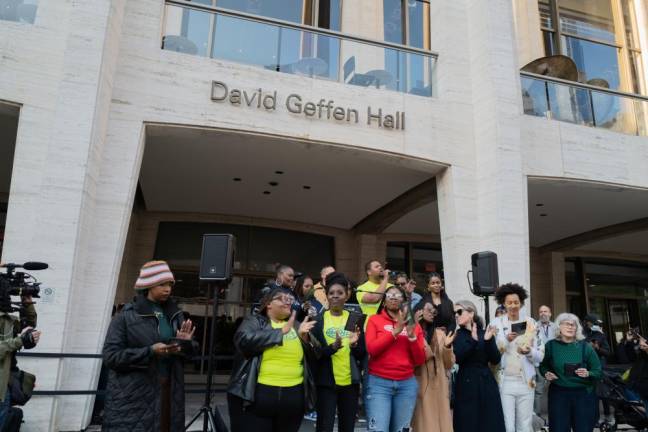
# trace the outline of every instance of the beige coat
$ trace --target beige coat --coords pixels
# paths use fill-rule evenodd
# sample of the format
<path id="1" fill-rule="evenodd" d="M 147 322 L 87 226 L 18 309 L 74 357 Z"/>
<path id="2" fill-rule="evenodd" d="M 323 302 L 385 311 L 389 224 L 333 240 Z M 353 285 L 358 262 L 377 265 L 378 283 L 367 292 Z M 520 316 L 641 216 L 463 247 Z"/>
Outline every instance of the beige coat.
<path id="1" fill-rule="evenodd" d="M 428 357 L 433 354 L 430 348 L 426 346 L 426 363 L 416 368 L 415 373 L 419 386 L 417 401 L 412 421 L 412 427 L 415 432 L 453 432 L 453 427 L 449 397 L 449 386 L 447 371 L 453 366 L 455 359 L 452 348 L 446 349 L 443 345 L 443 331 L 437 329 L 431 343 L 437 345 L 436 356 Z M 436 362 L 436 373 L 434 371 Z"/>

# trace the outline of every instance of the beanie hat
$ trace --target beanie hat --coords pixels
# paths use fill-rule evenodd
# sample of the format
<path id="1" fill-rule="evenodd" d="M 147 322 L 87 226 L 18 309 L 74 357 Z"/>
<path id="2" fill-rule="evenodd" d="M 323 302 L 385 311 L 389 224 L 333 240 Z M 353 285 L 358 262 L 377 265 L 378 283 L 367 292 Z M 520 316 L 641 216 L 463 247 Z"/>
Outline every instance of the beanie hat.
<path id="1" fill-rule="evenodd" d="M 135 290 L 139 291 L 148 289 L 168 282 L 175 283 L 174 277 L 168 265 L 165 261 L 149 261 L 142 266 L 139 276 L 135 284 Z"/>

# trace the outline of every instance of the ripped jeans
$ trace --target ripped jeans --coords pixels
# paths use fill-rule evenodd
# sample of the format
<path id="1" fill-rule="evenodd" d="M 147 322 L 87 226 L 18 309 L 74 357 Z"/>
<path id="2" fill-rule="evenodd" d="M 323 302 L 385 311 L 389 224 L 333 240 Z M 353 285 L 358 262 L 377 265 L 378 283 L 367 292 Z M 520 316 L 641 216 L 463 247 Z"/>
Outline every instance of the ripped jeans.
<path id="1" fill-rule="evenodd" d="M 367 381 L 367 386 L 365 395 L 368 431 L 377 432 L 399 432 L 408 431 L 417 399 L 418 385 L 415 376 L 401 381 L 390 380 L 369 374 Z"/>

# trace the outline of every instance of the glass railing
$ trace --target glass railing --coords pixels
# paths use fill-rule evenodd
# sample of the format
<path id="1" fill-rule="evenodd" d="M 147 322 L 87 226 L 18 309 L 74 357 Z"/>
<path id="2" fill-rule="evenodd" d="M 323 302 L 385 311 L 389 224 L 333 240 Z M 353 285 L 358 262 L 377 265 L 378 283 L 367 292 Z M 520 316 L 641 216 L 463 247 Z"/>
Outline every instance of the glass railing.
<path id="1" fill-rule="evenodd" d="M 12 21 L 32 24 L 34 23 L 38 6 L 38 0 L 0 0 L 0 20 Z"/>
<path id="2" fill-rule="evenodd" d="M 163 49 L 251 65 L 274 71 L 339 82 L 352 85 L 396 91 L 415 95 L 431 97 L 434 93 L 433 82 L 437 55 L 419 49 L 373 41 L 328 30 L 317 29 L 287 22 L 274 20 L 182 1 L 167 0 L 162 45 Z"/>
<path id="3" fill-rule="evenodd" d="M 648 136 L 648 98 L 642 96 L 629 94 L 578 83 L 573 83 L 558 79 L 522 72 L 521 81 L 524 114 L 538 116 L 578 124 L 607 129 L 614 131 L 633 135 Z"/>

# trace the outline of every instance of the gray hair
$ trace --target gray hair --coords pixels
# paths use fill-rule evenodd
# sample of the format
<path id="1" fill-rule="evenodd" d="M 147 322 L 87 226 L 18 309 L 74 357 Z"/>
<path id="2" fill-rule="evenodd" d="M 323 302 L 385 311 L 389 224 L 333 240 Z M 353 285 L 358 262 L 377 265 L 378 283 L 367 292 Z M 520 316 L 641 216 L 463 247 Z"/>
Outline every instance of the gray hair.
<path id="1" fill-rule="evenodd" d="M 578 341 L 584 340 L 583 329 L 579 319 L 577 316 L 571 313 L 560 313 L 557 317 L 554 323 L 556 324 L 555 336 L 557 340 L 561 340 L 560 324 L 567 321 L 572 322 L 576 325 L 576 329 L 575 340 Z"/>
<path id="2" fill-rule="evenodd" d="M 479 328 L 484 328 L 484 322 L 482 318 L 478 315 L 478 311 L 475 305 L 472 301 L 468 300 L 461 300 L 454 302 L 454 306 L 460 306 L 464 309 L 475 314 L 473 320 L 477 323 Z"/>

